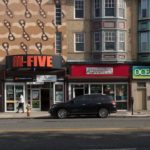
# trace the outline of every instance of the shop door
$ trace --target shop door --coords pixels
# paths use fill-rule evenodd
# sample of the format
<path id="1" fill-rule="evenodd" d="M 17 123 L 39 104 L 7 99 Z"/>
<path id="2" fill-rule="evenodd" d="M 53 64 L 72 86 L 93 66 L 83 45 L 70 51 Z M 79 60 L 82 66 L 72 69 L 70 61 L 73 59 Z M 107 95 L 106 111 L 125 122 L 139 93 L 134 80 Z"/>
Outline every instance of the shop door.
<path id="1" fill-rule="evenodd" d="M 41 93 L 40 89 L 31 89 L 31 97 L 32 109 L 33 111 L 37 111 L 41 110 Z"/>
<path id="2" fill-rule="evenodd" d="M 41 89 L 41 110 L 44 111 L 48 111 L 50 106 L 50 93 L 49 89 Z"/>
<path id="3" fill-rule="evenodd" d="M 137 99 L 137 110 L 139 111 L 146 110 L 146 90 L 144 89 L 140 89 L 138 90 Z"/>

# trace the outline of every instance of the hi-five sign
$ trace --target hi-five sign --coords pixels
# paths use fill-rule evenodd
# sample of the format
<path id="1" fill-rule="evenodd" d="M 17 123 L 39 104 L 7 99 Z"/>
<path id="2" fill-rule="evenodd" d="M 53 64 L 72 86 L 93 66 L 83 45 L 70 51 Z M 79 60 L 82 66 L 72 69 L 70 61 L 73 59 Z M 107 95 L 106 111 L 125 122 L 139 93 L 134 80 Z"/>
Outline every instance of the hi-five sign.
<path id="1" fill-rule="evenodd" d="M 7 56 L 6 62 L 7 64 L 7 68 L 61 68 L 62 58 L 59 56 L 43 55 L 15 55 L 13 56 Z"/>

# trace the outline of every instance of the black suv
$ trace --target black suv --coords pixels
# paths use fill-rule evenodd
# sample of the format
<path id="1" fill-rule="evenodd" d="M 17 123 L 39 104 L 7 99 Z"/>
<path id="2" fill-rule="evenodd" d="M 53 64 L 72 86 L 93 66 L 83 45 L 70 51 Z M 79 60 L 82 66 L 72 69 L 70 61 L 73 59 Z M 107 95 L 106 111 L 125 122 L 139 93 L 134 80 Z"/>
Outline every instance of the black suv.
<path id="1" fill-rule="evenodd" d="M 111 96 L 99 94 L 95 94 L 91 95 L 85 95 L 79 96 L 65 103 L 61 103 L 55 104 L 51 106 L 49 112 L 51 116 L 59 118 L 66 118 L 67 116 L 74 115 L 98 115 L 98 117 L 105 118 L 107 118 L 110 113 L 113 113 L 117 111 L 116 108 L 116 104 L 114 100 L 113 100 Z"/>

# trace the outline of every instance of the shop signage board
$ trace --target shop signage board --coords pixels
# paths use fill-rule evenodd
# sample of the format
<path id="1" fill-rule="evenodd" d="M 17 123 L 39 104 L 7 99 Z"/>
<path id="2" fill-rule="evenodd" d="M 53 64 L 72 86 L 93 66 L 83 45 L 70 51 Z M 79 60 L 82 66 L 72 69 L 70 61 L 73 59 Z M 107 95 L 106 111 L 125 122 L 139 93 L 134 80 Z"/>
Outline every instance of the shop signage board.
<path id="1" fill-rule="evenodd" d="M 57 78 L 56 79 L 56 75 L 37 75 L 36 77 L 36 81 L 39 82 L 56 82 Z"/>
<path id="2" fill-rule="evenodd" d="M 104 77 L 108 76 L 111 77 L 129 77 L 130 75 L 129 69 L 129 65 L 72 65 L 71 68 L 71 76 L 74 77 L 101 77 L 99 76 Z"/>
<path id="3" fill-rule="evenodd" d="M 9 69 L 26 68 L 49 68 L 60 69 L 62 64 L 62 58 L 61 56 L 53 55 L 54 56 L 50 55 L 13 55 L 11 56 L 6 56 L 6 68 Z"/>
<path id="4" fill-rule="evenodd" d="M 132 75 L 133 79 L 150 79 L 150 66 L 133 66 L 132 69 Z"/>

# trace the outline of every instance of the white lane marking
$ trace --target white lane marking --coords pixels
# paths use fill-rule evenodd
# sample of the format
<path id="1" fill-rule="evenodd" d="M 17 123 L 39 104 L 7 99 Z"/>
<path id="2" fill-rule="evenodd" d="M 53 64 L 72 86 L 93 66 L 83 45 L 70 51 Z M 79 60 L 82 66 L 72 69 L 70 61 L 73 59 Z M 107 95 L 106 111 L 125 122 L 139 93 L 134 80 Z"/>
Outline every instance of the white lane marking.
<path id="1" fill-rule="evenodd" d="M 138 150 L 135 148 L 114 148 L 112 149 L 85 149 L 88 150 Z"/>

